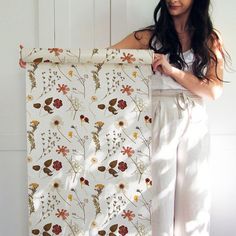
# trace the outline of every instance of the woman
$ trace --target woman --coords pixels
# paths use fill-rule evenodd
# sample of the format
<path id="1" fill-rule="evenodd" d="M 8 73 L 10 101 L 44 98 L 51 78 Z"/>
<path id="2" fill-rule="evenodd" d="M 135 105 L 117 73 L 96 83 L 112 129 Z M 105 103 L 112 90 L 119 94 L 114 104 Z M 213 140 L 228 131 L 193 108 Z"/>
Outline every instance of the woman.
<path id="1" fill-rule="evenodd" d="M 154 73 L 151 78 L 152 84 L 152 111 L 153 115 L 152 170 L 153 185 L 152 220 L 152 230 L 153 236 L 209 236 L 211 195 L 209 182 L 209 136 L 207 126 L 207 116 L 205 110 L 204 99 L 210 99 L 214 100 L 222 94 L 223 68 L 225 59 L 222 47 L 222 40 L 213 28 L 209 13 L 210 0 L 160 0 L 154 12 L 155 25 L 147 27 L 142 30 L 136 31 L 111 47 L 119 49 L 129 48 L 134 49 L 153 49 L 155 54 L 152 66 Z"/>

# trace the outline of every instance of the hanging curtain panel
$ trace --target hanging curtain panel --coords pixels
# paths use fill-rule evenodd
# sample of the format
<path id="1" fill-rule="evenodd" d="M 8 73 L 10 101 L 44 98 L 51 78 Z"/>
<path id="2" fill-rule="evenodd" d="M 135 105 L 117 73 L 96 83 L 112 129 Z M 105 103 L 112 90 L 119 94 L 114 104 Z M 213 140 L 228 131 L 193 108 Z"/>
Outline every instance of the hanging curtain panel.
<path id="1" fill-rule="evenodd" d="M 21 46 L 20 57 L 20 65 L 26 68 L 26 91 L 27 137 L 28 183 L 29 209 L 29 235 L 36 235 L 51 236 L 58 235 L 69 236 L 126 235 L 130 236 L 134 235 L 145 236 L 151 235 L 151 206 L 152 194 L 151 163 L 151 85 L 148 77 L 152 74 L 151 64 L 153 59 L 153 54 L 152 50 L 82 49 L 73 50 L 57 48 L 41 49 L 43 48 L 26 49 Z"/>

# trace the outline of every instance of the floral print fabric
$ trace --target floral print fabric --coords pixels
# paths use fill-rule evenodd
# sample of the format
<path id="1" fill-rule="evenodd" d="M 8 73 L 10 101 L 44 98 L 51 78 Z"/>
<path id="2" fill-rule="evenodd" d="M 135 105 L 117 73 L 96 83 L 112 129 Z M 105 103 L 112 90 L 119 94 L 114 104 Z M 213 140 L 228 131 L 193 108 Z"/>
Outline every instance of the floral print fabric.
<path id="1" fill-rule="evenodd" d="M 29 235 L 40 235 L 86 236 L 101 235 L 118 236 L 133 235 L 146 236 L 151 235 L 151 202 L 152 198 L 151 159 L 151 87 L 149 77 L 152 73 L 151 66 L 153 55 L 151 50 L 83 49 L 74 50 L 55 48 L 44 49 L 38 48 L 28 49 L 21 47 L 19 64 L 26 69 L 27 148 L 28 170 L 29 221 Z"/>

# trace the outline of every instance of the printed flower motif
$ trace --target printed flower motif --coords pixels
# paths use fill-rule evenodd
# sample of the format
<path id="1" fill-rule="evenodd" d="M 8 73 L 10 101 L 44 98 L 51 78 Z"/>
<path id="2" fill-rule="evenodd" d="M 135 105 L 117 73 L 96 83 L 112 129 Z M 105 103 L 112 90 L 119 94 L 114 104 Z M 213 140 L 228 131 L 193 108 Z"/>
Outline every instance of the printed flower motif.
<path id="1" fill-rule="evenodd" d="M 64 157 L 67 156 L 68 152 L 69 154 L 69 149 L 65 146 L 58 146 L 58 149 L 56 151 L 58 154 L 62 154 Z"/>
<path id="2" fill-rule="evenodd" d="M 146 178 L 145 181 L 147 185 L 152 185 L 152 180 L 151 180 L 148 178 Z"/>
<path id="3" fill-rule="evenodd" d="M 69 193 L 68 198 L 71 202 L 73 198 L 73 196 L 74 195 L 70 194 Z"/>
<path id="4" fill-rule="evenodd" d="M 133 134 L 134 139 L 137 139 L 138 138 L 138 134 L 139 133 L 135 132 Z"/>
<path id="5" fill-rule="evenodd" d="M 126 236 L 124 235 L 128 234 L 128 228 L 126 226 L 122 225 L 119 227 L 119 231 L 118 231 L 121 236 Z"/>
<path id="6" fill-rule="evenodd" d="M 132 63 L 136 60 L 133 56 L 133 55 L 129 53 L 126 55 L 126 53 L 123 53 L 124 57 L 121 57 L 121 58 L 123 62 L 127 61 L 128 63 Z"/>
<path id="7" fill-rule="evenodd" d="M 132 221 L 135 216 L 135 214 L 131 211 L 129 210 L 125 211 L 127 210 L 123 210 L 123 212 L 122 216 L 125 220 L 126 217 L 128 220 L 128 221 Z"/>
<path id="8" fill-rule="evenodd" d="M 71 139 L 73 135 L 73 133 L 74 132 L 70 131 L 69 130 L 68 135 Z"/>
<path id="9" fill-rule="evenodd" d="M 97 101 L 97 97 L 95 96 L 91 96 L 91 101 L 93 102 Z"/>
<path id="10" fill-rule="evenodd" d="M 116 128 L 118 128 L 118 129 L 127 127 L 127 121 L 125 119 L 121 118 L 117 120 L 115 124 Z"/>
<path id="11" fill-rule="evenodd" d="M 126 147 L 126 149 L 123 145 L 123 150 L 120 152 L 124 154 L 123 155 L 127 154 L 128 157 L 132 157 L 133 153 L 134 155 L 134 149 L 133 151 L 132 147 Z"/>
<path id="12" fill-rule="evenodd" d="M 36 190 L 38 188 L 39 184 L 35 183 L 31 183 L 29 186 L 32 188 L 30 189 Z"/>
<path id="13" fill-rule="evenodd" d="M 69 76 L 72 77 L 74 72 L 72 71 L 74 70 L 69 70 L 68 73 Z"/>
<path id="14" fill-rule="evenodd" d="M 148 116 L 146 116 L 144 117 L 145 123 L 152 123 L 152 118 Z"/>
<path id="15" fill-rule="evenodd" d="M 59 161 L 54 161 L 53 164 L 53 168 L 57 171 L 59 171 L 62 167 L 62 163 Z"/>
<path id="16" fill-rule="evenodd" d="M 134 90 L 131 86 L 127 85 L 126 86 L 122 85 L 122 89 L 119 91 L 122 91 L 122 93 L 128 93 L 126 94 L 130 96 L 132 93 L 133 91 L 134 93 Z"/>
<path id="17" fill-rule="evenodd" d="M 33 96 L 31 95 L 27 95 L 26 100 L 28 101 L 32 101 L 33 100 Z"/>
<path id="18" fill-rule="evenodd" d="M 63 101 L 59 99 L 55 99 L 53 103 L 53 106 L 57 108 L 58 109 L 63 105 L 62 102 Z"/>
<path id="19" fill-rule="evenodd" d="M 83 184 L 90 186 L 89 185 L 89 181 L 83 177 L 80 178 L 80 183 Z"/>
<path id="20" fill-rule="evenodd" d="M 54 128 L 60 128 L 63 124 L 62 120 L 59 116 L 55 116 L 55 118 L 54 116 L 51 122 L 51 126 Z"/>
<path id="21" fill-rule="evenodd" d="M 58 179 L 54 179 L 52 183 L 52 191 L 54 191 L 62 188 L 62 184 L 60 180 Z"/>
<path id="22" fill-rule="evenodd" d="M 25 62 L 21 59 L 19 59 L 19 63 L 20 67 L 25 69 L 26 67 L 26 62 Z"/>
<path id="23" fill-rule="evenodd" d="M 122 161 L 123 162 L 119 162 L 118 167 L 118 169 L 122 171 L 123 173 L 127 168 L 127 163 L 126 163 Z"/>
<path id="24" fill-rule="evenodd" d="M 118 103 L 118 107 L 122 109 L 124 109 L 127 105 L 127 104 L 125 100 L 119 100 Z"/>
<path id="25" fill-rule="evenodd" d="M 137 76 L 137 71 L 134 71 L 132 74 L 132 75 L 135 79 Z"/>
<path id="26" fill-rule="evenodd" d="M 134 201 L 136 201 L 137 202 L 139 198 L 139 196 L 137 195 L 134 196 Z"/>
<path id="27" fill-rule="evenodd" d="M 49 52 L 52 53 L 54 52 L 55 54 L 55 56 L 59 56 L 61 52 L 62 54 L 63 50 L 64 49 L 58 48 L 48 48 Z"/>
<path id="28" fill-rule="evenodd" d="M 62 231 L 61 226 L 57 224 L 53 226 L 52 232 L 56 234 L 57 235 L 59 235 Z"/>
<path id="29" fill-rule="evenodd" d="M 67 85 L 64 84 L 60 85 L 62 84 L 58 84 L 58 89 L 57 87 L 58 92 L 62 92 L 65 96 L 69 90 L 70 92 L 70 90 Z"/>
<path id="30" fill-rule="evenodd" d="M 60 209 L 62 210 L 57 209 L 57 213 L 55 214 L 59 219 L 60 217 L 64 220 L 66 220 L 69 215 L 70 214 L 66 211 L 68 210 Z"/>
<path id="31" fill-rule="evenodd" d="M 118 188 L 118 192 L 126 192 L 124 191 L 128 188 L 126 183 L 122 182 L 119 182 L 117 186 Z"/>
<path id="32" fill-rule="evenodd" d="M 83 122 L 89 123 L 89 121 L 88 117 L 84 116 L 85 115 L 80 115 L 80 119 L 82 123 Z"/>

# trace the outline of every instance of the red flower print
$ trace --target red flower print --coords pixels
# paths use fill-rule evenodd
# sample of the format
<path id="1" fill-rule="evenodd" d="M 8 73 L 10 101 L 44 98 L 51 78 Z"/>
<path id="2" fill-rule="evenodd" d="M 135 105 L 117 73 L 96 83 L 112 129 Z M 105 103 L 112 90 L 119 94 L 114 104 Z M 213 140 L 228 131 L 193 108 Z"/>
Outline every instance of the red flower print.
<path id="1" fill-rule="evenodd" d="M 58 48 L 48 48 L 49 52 L 52 53 L 54 52 L 55 54 L 55 56 L 59 56 L 61 52 L 62 54 L 63 50 L 64 49 Z"/>
<path id="2" fill-rule="evenodd" d="M 118 165 L 118 169 L 122 171 L 123 173 L 127 168 L 127 163 L 126 163 L 122 161 L 122 163 L 121 161 Z"/>
<path id="3" fill-rule="evenodd" d="M 20 58 L 19 63 L 20 67 L 22 68 L 26 68 L 26 62 L 25 62 L 21 59 Z"/>
<path id="4" fill-rule="evenodd" d="M 69 153 L 69 149 L 65 146 L 58 146 L 58 149 L 55 151 L 59 154 L 63 154 L 61 155 L 65 156 Z"/>
<path id="5" fill-rule="evenodd" d="M 123 210 L 122 218 L 123 216 L 124 220 L 126 218 L 130 221 L 132 221 L 135 216 L 135 214 L 131 211 L 129 210 L 125 211 L 127 210 Z"/>
<path id="6" fill-rule="evenodd" d="M 80 180 L 81 184 L 84 184 L 89 186 L 89 181 L 83 177 L 80 177 Z"/>
<path id="7" fill-rule="evenodd" d="M 62 167 L 62 163 L 59 161 L 54 161 L 53 164 L 53 168 L 57 171 L 59 171 Z"/>
<path id="8" fill-rule="evenodd" d="M 124 57 L 121 57 L 121 58 L 123 62 L 126 61 L 129 63 L 131 63 L 135 61 L 136 60 L 133 56 L 133 55 L 129 53 L 126 55 L 126 53 L 123 53 Z"/>
<path id="9" fill-rule="evenodd" d="M 68 85 L 62 84 L 63 85 L 58 84 L 58 87 L 60 88 L 57 88 L 58 92 L 62 92 L 64 95 L 67 94 L 68 90 L 69 91 L 71 90 L 66 86 Z"/>
<path id="10" fill-rule="evenodd" d="M 126 86 L 122 85 L 123 88 L 121 89 L 122 93 L 125 93 L 126 91 L 127 95 L 131 95 L 134 90 L 131 86 L 127 85 Z"/>
<path id="11" fill-rule="evenodd" d="M 125 236 L 128 232 L 128 228 L 123 225 L 119 227 L 119 231 L 118 231 L 121 236 Z"/>
<path id="12" fill-rule="evenodd" d="M 52 231 L 54 233 L 57 235 L 59 235 L 62 231 L 61 226 L 59 225 L 54 225 Z"/>
<path id="13" fill-rule="evenodd" d="M 59 99 L 55 99 L 53 103 L 53 106 L 57 108 L 58 109 L 63 105 L 62 102 L 63 101 Z"/>
<path id="14" fill-rule="evenodd" d="M 134 153 L 134 149 L 133 151 L 132 147 L 127 147 L 125 148 L 124 146 L 122 151 L 120 151 L 124 154 L 123 155 L 127 154 L 129 156 L 127 157 L 131 157 Z"/>
<path id="15" fill-rule="evenodd" d="M 62 210 L 57 209 L 58 212 L 55 214 L 59 219 L 60 217 L 64 220 L 66 220 L 69 215 L 69 212 L 68 214 L 67 210 L 62 209 Z"/>
<path id="16" fill-rule="evenodd" d="M 118 103 L 118 107 L 122 109 L 124 109 L 127 105 L 126 101 L 122 100 L 119 100 Z"/>

